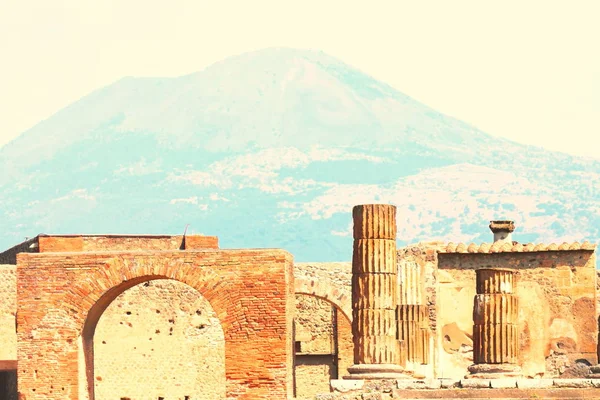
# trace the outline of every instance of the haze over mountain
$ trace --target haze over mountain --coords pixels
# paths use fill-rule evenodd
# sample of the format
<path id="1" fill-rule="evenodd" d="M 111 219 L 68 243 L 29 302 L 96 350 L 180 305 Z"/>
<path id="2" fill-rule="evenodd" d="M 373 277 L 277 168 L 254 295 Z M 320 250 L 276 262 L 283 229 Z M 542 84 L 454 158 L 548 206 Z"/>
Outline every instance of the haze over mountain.
<path id="1" fill-rule="evenodd" d="M 222 247 L 280 247 L 291 251 L 298 261 L 350 260 L 351 256 L 351 206 L 368 202 L 388 202 L 398 206 L 399 245 L 433 239 L 452 241 L 490 241 L 491 235 L 487 227 L 490 219 L 513 218 L 518 226 L 513 238 L 519 242 L 597 240 L 600 224 L 600 162 L 527 146 L 491 136 L 463 122 L 447 117 L 328 55 L 308 50 L 268 49 L 225 59 L 202 71 L 177 78 L 124 78 L 66 107 L 0 149 L 0 250 L 40 233 L 181 233 L 189 222 L 189 232 L 219 235 Z"/>

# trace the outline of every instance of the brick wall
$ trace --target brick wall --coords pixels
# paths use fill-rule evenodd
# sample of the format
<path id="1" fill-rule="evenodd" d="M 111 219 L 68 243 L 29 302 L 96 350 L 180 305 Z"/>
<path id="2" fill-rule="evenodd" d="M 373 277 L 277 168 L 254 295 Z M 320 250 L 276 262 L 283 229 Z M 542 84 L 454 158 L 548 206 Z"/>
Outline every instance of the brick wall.
<path id="1" fill-rule="evenodd" d="M 181 235 L 48 235 L 42 234 L 37 236 L 0 253 L 0 264 L 16 264 L 16 254 L 24 252 L 32 253 L 45 252 L 79 252 L 142 250 L 183 250 L 218 249 L 218 238 L 214 236 L 190 235 L 185 236 Z"/>
<path id="2" fill-rule="evenodd" d="M 347 368 L 353 364 L 353 348 L 351 322 L 349 318 L 352 314 L 350 285 L 351 277 L 351 263 L 296 263 L 294 267 L 296 293 L 296 341 L 301 342 L 301 354 L 297 355 L 295 369 L 296 396 L 302 399 L 313 399 L 315 394 L 329 392 L 329 380 L 340 378 L 347 374 Z"/>
<path id="3" fill-rule="evenodd" d="M 80 354 L 80 349 L 90 345 L 90 332 L 110 302 L 127 289 L 150 279 L 162 277 L 179 281 L 197 289 L 212 306 L 221 324 L 225 340 L 225 371 L 227 378 L 226 390 L 228 398 L 288 398 L 292 391 L 292 317 L 293 313 L 292 258 L 287 252 L 275 250 L 227 250 L 223 251 L 88 253 L 71 254 L 67 257 L 57 254 L 23 254 L 18 257 L 19 303 L 18 323 L 19 391 L 27 399 L 70 399 L 85 398 L 85 380 L 95 381 L 95 375 L 86 376 L 85 364 L 91 365 L 90 358 Z M 83 330 L 84 342 L 80 346 L 78 338 Z"/>
<path id="4" fill-rule="evenodd" d="M 105 236 L 88 236 L 82 237 L 83 244 L 82 251 L 118 251 L 137 250 L 141 249 L 146 250 L 175 250 L 183 248 L 183 236 L 116 236 L 107 235 Z"/>

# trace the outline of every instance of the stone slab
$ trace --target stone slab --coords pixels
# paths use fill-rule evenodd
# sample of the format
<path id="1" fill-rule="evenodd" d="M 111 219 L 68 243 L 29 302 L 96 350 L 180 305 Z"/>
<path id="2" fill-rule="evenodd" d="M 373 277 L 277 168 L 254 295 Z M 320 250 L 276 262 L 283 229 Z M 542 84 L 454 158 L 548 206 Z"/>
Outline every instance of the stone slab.
<path id="1" fill-rule="evenodd" d="M 470 379 L 464 379 L 460 380 L 460 386 L 463 388 L 490 388 L 490 380 L 488 379 L 480 379 L 472 378 Z"/>
<path id="2" fill-rule="evenodd" d="M 552 379 L 518 379 L 516 382 L 517 388 L 524 389 L 529 389 L 548 388 L 552 387 L 554 383 Z"/>
<path id="3" fill-rule="evenodd" d="M 440 387 L 444 389 L 451 388 L 459 387 L 460 381 L 455 379 L 449 378 L 442 378 L 438 379 L 440 383 Z"/>
<path id="4" fill-rule="evenodd" d="M 441 388 L 441 384 L 440 380 L 436 379 L 398 379 L 397 382 L 397 389 L 403 389 L 407 390 L 412 389 L 437 389 Z"/>
<path id="5" fill-rule="evenodd" d="M 460 388 L 441 390 L 403 390 L 395 389 L 393 395 L 393 399 L 436 399 L 440 400 L 459 399 L 481 399 L 490 400 L 509 399 L 514 400 L 519 399 L 524 400 L 539 399 L 551 400 L 568 399 L 587 400 L 600 399 L 600 389 L 592 388 L 559 388 L 554 387 L 542 389 L 519 389 L 515 388 L 497 389 L 472 389 Z M 335 400 L 349 400 L 349 398 L 345 398 L 341 396 Z"/>
<path id="6" fill-rule="evenodd" d="M 359 390 L 363 388 L 365 381 L 357 379 L 350 380 L 340 379 L 330 380 L 331 391 L 345 393 L 350 391 Z"/>
<path id="7" fill-rule="evenodd" d="M 564 388 L 581 388 L 592 387 L 592 383 L 591 379 L 555 379 L 554 381 L 554 385 L 555 387 Z"/>
<path id="8" fill-rule="evenodd" d="M 490 382 L 491 388 L 495 388 L 499 389 L 506 388 L 515 388 L 517 387 L 516 382 L 517 384 L 516 379 L 508 378 L 505 378 L 501 379 L 491 379 Z"/>

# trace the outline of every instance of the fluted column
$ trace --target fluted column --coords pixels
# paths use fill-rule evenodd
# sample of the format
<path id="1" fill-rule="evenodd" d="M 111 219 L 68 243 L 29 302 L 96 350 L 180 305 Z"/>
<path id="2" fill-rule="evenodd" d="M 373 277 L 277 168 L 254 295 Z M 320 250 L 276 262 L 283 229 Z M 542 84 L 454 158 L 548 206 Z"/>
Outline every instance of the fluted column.
<path id="1" fill-rule="evenodd" d="M 391 205 L 373 204 L 355 206 L 353 210 L 354 230 L 352 293 L 353 316 L 352 327 L 354 343 L 354 365 L 348 369 L 350 376 L 346 377 L 352 379 L 405 377 L 401 374 L 403 368 L 398 365 L 400 345 L 397 338 L 396 311 L 397 305 L 396 234 L 396 207 Z"/>
<path id="2" fill-rule="evenodd" d="M 501 269 L 478 269 L 476 273 L 476 295 L 474 299 L 473 320 L 474 318 L 473 337 L 474 365 L 468 368 L 472 376 L 483 377 L 496 377 L 500 374 L 508 376 L 518 375 L 520 369 L 518 365 L 519 346 L 518 323 L 519 306 L 518 299 L 514 293 L 514 288 L 516 283 L 514 271 Z"/>
<path id="3" fill-rule="evenodd" d="M 427 310 L 426 306 L 415 304 L 399 304 L 397 310 L 398 339 L 405 343 L 404 349 L 407 361 L 423 364 L 427 364 L 429 357 L 429 331 Z"/>
<path id="4" fill-rule="evenodd" d="M 429 344 L 430 336 L 427 305 L 423 305 L 423 285 L 421 268 L 415 261 L 409 260 L 400 260 L 398 267 L 398 298 L 397 319 L 398 339 L 404 343 L 401 350 L 406 361 L 422 364 L 427 364 L 429 360 Z"/>

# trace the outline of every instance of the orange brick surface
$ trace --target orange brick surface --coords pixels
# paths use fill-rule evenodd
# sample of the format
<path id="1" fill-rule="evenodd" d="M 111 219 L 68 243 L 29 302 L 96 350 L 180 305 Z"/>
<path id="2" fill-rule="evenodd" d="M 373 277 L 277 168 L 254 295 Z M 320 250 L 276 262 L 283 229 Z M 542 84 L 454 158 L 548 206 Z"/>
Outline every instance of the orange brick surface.
<path id="1" fill-rule="evenodd" d="M 226 394 L 228 399 L 292 398 L 292 319 L 294 310 L 292 256 L 283 250 L 217 250 L 212 251 L 131 251 L 103 253 L 92 252 L 63 254 L 23 253 L 17 257 L 18 299 L 17 332 L 18 340 L 18 386 L 21 399 L 79 399 L 80 393 L 86 393 L 86 380 L 93 381 L 93 336 L 96 324 L 109 303 L 127 289 L 143 282 L 155 279 L 174 279 L 197 289 L 210 303 L 221 323 L 225 338 L 225 356 Z M 82 349 L 86 357 L 79 357 Z"/>

